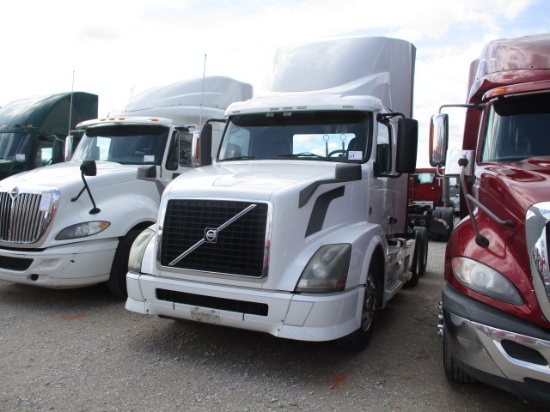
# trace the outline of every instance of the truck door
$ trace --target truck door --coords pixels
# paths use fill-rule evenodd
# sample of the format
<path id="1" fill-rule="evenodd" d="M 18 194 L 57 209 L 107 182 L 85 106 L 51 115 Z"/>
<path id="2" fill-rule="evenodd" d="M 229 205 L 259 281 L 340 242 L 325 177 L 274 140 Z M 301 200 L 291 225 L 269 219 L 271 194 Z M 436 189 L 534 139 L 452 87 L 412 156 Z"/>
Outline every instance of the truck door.
<path id="1" fill-rule="evenodd" d="M 373 189 L 370 194 L 371 200 L 370 200 L 373 218 L 373 223 L 379 224 L 387 235 L 391 234 L 395 232 L 396 206 L 397 199 L 396 194 L 396 178 L 387 177 L 392 174 L 392 158 L 393 146 L 392 142 L 393 136 L 391 123 L 385 120 L 376 122 L 376 144 L 374 148 L 374 174 Z"/>

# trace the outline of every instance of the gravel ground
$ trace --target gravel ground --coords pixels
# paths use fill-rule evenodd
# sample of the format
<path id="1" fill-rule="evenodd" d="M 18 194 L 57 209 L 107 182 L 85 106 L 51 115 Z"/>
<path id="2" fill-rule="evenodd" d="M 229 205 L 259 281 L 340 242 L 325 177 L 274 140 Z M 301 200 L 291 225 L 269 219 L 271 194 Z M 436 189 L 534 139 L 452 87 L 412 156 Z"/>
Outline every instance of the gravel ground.
<path id="1" fill-rule="evenodd" d="M 124 309 L 124 302 L 111 297 L 104 286 L 70 290 L 48 290 L 0 282 L 0 411 L 270 411 L 274 410 L 307 411 L 536 411 L 509 393 L 480 384 L 468 385 L 451 384 L 446 380 L 442 367 L 441 337 L 436 335 L 437 307 L 442 286 L 443 243 L 430 242 L 428 269 L 416 288 L 401 291 L 380 314 L 369 348 L 362 352 L 348 352 L 330 343 L 307 343 L 277 339 L 268 335 L 193 323 L 180 322 L 135 314 Z"/>

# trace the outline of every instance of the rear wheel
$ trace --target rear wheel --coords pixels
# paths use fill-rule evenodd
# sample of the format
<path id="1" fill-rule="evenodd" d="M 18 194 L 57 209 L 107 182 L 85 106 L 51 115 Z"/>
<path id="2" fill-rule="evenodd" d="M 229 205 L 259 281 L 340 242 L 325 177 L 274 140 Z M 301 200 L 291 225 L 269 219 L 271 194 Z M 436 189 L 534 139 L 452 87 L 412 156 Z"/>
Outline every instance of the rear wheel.
<path id="1" fill-rule="evenodd" d="M 420 242 L 422 246 L 422 250 L 421 257 L 419 264 L 419 276 L 424 275 L 427 265 L 428 255 L 428 231 L 426 227 L 419 226 L 414 229 L 419 232 Z"/>
<path id="2" fill-rule="evenodd" d="M 128 270 L 128 261 L 131 247 L 135 239 L 141 232 L 141 230 L 132 230 L 120 241 L 115 254 L 109 279 L 107 283 L 110 292 L 117 297 L 125 299 L 127 297 L 126 278 Z"/>
<path id="3" fill-rule="evenodd" d="M 409 288 L 418 285 L 419 277 L 424 274 L 425 268 L 425 261 L 428 259 L 425 255 L 426 245 L 425 245 L 427 238 L 427 232 L 425 227 L 415 226 L 413 229 L 415 236 L 415 241 L 412 266 L 411 270 L 412 272 L 412 277 L 405 283 L 405 287 Z"/>

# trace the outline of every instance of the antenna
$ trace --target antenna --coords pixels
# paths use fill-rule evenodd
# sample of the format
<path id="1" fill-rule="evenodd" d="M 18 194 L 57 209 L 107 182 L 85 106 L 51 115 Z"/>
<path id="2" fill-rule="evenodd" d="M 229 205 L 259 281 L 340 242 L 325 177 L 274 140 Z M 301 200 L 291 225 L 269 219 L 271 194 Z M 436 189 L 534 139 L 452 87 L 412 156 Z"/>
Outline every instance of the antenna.
<path id="1" fill-rule="evenodd" d="M 69 114 L 68 131 L 67 136 L 70 134 L 72 121 L 72 113 L 73 101 L 74 87 L 74 83 L 75 71 L 73 70 L 72 82 L 71 89 L 70 103 L 69 110 Z"/>
<path id="2" fill-rule="evenodd" d="M 201 97 L 200 109 L 199 124 L 199 131 L 202 123 L 202 113 L 204 94 L 205 80 L 206 64 L 207 54 L 204 55 L 203 72 L 202 86 Z"/>

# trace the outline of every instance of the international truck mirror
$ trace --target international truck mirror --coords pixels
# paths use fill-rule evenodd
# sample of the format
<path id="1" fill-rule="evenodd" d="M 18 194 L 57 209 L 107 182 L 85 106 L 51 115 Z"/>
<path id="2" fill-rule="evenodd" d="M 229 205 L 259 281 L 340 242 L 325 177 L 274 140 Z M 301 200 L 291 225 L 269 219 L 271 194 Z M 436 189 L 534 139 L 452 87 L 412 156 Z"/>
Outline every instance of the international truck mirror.
<path id="1" fill-rule="evenodd" d="M 204 125 L 200 135 L 199 141 L 199 145 L 197 145 L 199 152 L 200 165 L 203 166 L 212 165 L 212 157 L 211 153 L 212 147 L 212 124 L 208 123 Z"/>
<path id="2" fill-rule="evenodd" d="M 415 119 L 400 118 L 398 122 L 398 131 L 396 157 L 396 171 L 399 173 L 414 173 L 416 167 L 416 163 L 418 142 L 418 123 Z"/>
<path id="3" fill-rule="evenodd" d="M 80 168 L 81 171 L 84 176 L 96 176 L 97 174 L 97 168 L 96 164 L 94 160 L 84 160 L 81 165 Z"/>
<path id="4" fill-rule="evenodd" d="M 77 196 L 74 197 L 70 200 L 73 202 L 77 201 L 83 192 L 86 190 L 93 205 L 93 208 L 88 212 L 91 214 L 98 214 L 101 210 L 97 207 L 94 199 L 88 185 L 86 181 L 85 176 L 97 176 L 97 168 L 96 164 L 94 160 L 84 160 L 80 167 L 81 175 L 84 185 L 83 189 L 79 192 Z"/>
<path id="5" fill-rule="evenodd" d="M 54 136 L 54 138 L 52 148 L 52 164 L 59 163 L 63 161 L 64 159 L 65 146 L 65 142 L 57 137 L 58 136 Z"/>
<path id="6" fill-rule="evenodd" d="M 431 167 L 440 167 L 445 166 L 446 160 L 446 155 L 448 147 L 448 114 L 438 114 L 433 116 L 432 116 L 430 124 L 429 147 L 429 159 Z"/>
<path id="7" fill-rule="evenodd" d="M 67 161 L 71 160 L 73 152 L 73 140 L 74 138 L 72 134 L 69 134 L 66 138 L 64 144 L 64 157 L 65 161 Z"/>

